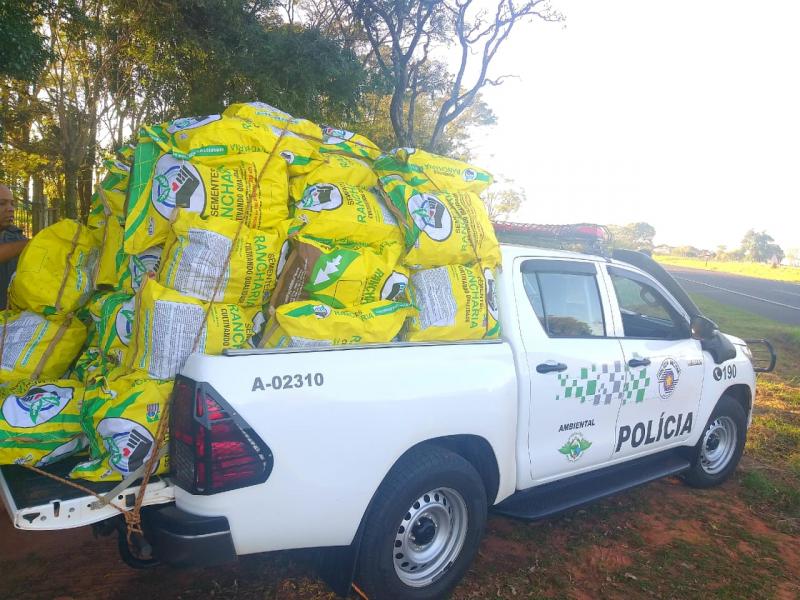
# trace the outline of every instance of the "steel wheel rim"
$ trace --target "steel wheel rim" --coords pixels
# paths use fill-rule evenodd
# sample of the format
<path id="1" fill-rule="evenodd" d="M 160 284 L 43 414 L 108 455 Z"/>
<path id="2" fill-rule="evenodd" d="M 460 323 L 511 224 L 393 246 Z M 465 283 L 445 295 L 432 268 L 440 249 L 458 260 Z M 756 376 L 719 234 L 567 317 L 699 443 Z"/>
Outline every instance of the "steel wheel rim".
<path id="1" fill-rule="evenodd" d="M 724 416 L 716 419 L 708 426 L 702 441 L 700 461 L 702 469 L 708 474 L 713 475 L 718 474 L 726 468 L 735 452 L 737 443 L 737 425 L 730 417 Z"/>
<path id="2" fill-rule="evenodd" d="M 414 501 L 399 523 L 393 543 L 393 561 L 396 574 L 403 583 L 411 587 L 420 588 L 430 585 L 448 569 L 458 557 L 464 544 L 468 527 L 468 515 L 465 501 L 459 492 L 450 488 L 437 488 L 427 492 Z"/>

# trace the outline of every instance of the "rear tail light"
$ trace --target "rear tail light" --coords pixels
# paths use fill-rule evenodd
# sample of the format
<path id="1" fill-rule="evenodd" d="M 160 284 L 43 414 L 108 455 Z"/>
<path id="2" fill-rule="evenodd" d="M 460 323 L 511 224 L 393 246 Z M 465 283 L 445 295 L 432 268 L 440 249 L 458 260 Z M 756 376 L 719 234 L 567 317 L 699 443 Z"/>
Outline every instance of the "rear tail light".
<path id="1" fill-rule="evenodd" d="M 247 424 L 210 385 L 179 376 L 176 380 L 173 396 L 170 451 L 174 478 L 178 485 L 193 494 L 208 495 L 263 483 L 270 475 L 273 465 L 273 458 L 270 449 Z"/>

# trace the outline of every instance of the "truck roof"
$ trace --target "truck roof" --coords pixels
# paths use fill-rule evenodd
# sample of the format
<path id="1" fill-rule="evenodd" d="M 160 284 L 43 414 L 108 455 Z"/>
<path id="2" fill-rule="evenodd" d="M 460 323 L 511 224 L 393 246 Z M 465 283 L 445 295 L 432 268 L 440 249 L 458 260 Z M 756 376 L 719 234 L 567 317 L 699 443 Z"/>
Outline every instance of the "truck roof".
<path id="1" fill-rule="evenodd" d="M 582 253 L 572 251 L 555 249 L 524 245 L 500 243 L 502 255 L 512 259 L 521 256 L 529 257 L 532 256 L 548 258 L 562 258 L 579 259 L 597 262 L 606 262 L 615 263 L 620 262 L 597 255 Z"/>

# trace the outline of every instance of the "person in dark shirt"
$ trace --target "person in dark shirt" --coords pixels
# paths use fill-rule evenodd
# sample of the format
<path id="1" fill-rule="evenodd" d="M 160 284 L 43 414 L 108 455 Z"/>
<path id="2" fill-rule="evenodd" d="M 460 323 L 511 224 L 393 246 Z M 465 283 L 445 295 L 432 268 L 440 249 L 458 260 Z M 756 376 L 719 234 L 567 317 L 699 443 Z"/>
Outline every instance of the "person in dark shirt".
<path id="1" fill-rule="evenodd" d="M 7 305 L 7 294 L 11 279 L 16 269 L 18 258 L 28 241 L 21 230 L 14 225 L 14 217 L 15 203 L 12 191 L 6 186 L 0 183 L 0 309 L 5 309 Z"/>

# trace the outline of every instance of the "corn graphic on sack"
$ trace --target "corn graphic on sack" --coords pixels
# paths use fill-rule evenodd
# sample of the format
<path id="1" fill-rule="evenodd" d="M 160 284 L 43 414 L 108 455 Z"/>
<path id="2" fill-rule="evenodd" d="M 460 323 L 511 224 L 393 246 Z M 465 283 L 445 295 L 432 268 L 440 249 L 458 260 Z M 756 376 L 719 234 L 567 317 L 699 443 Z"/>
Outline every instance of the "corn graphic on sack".
<path id="1" fill-rule="evenodd" d="M 0 386 L 0 464 L 18 464 L 42 467 L 85 448 L 86 442 L 80 423 L 80 414 L 84 388 L 81 383 L 70 380 L 27 380 Z"/>
<path id="2" fill-rule="evenodd" d="M 499 245 L 485 207 L 480 199 L 475 194 L 468 192 L 451 193 L 447 192 L 423 193 L 399 179 L 384 179 L 384 188 L 395 210 L 403 217 L 407 252 L 404 262 L 409 267 L 420 269 L 456 264 L 467 264 L 478 262 L 489 268 L 497 266 L 501 260 Z"/>
<path id="3" fill-rule="evenodd" d="M 418 309 L 418 314 L 412 317 L 406 336 L 407 340 L 412 342 L 469 340 L 498 338 L 500 333 L 494 275 L 491 269 L 478 266 L 452 265 L 411 273 L 411 293 L 414 304 Z"/>
<path id="4" fill-rule="evenodd" d="M 79 354 L 87 336 L 87 328 L 80 320 L 72 316 L 63 317 L 59 316 L 46 317 L 29 311 L 5 311 L 0 313 L 0 381 L 18 380 L 31 377 L 53 379 L 64 376 L 71 363 Z"/>
<path id="5" fill-rule="evenodd" d="M 287 238 L 288 222 L 281 223 L 279 228 L 267 230 L 255 230 L 226 219 L 215 217 L 202 218 L 199 214 L 179 209 L 165 246 L 164 256 L 158 277 L 160 283 L 183 294 L 207 301 L 211 300 L 244 306 L 262 306 L 268 299 L 288 255 L 289 245 Z"/>
<path id="6" fill-rule="evenodd" d="M 469 192 L 480 195 L 492 182 L 493 178 L 487 171 L 460 161 L 433 154 L 420 149 L 408 148 L 398 148 L 381 157 L 375 162 L 374 167 L 379 176 L 398 175 L 410 185 L 422 192 Z"/>
<path id="7" fill-rule="evenodd" d="M 313 301 L 301 301 L 280 306 L 275 312 L 275 319 L 281 330 L 276 332 L 274 325 L 267 324 L 267 334 L 263 339 L 263 343 L 278 347 L 285 345 L 291 347 L 322 346 L 373 343 L 387 343 L 396 337 L 403 325 L 406 318 L 416 312 L 410 303 L 382 300 L 350 308 L 336 309 L 324 304 Z"/>
<path id="8" fill-rule="evenodd" d="M 172 381 L 158 381 L 135 375 L 116 377 L 99 377 L 87 386 L 82 412 L 83 426 L 89 440 L 91 460 L 77 465 L 70 473 L 70 478 L 94 481 L 120 481 L 147 462 L 156 450 L 158 429 L 173 385 Z M 155 474 L 165 473 L 170 469 L 166 456 L 156 464 Z"/>
<path id="9" fill-rule="evenodd" d="M 401 300 L 406 298 L 405 290 L 408 279 L 407 270 L 397 264 L 402 249 L 399 244 L 390 241 L 384 242 L 377 251 L 369 246 L 331 246 L 300 234 L 296 239 L 295 248 L 290 255 L 270 302 L 273 307 L 300 300 L 311 299 L 327 304 L 335 308 L 342 308 L 384 300 Z"/>
<path id="10" fill-rule="evenodd" d="M 197 351 L 208 354 L 220 354 L 224 349 L 245 347 L 253 335 L 257 316 L 261 314 L 260 307 L 242 307 L 230 304 L 212 304 L 205 327 L 203 326 L 208 304 L 164 287 L 153 280 L 148 280 L 137 296 L 136 313 L 133 338 L 135 346 L 129 350 L 130 366 L 156 379 L 171 379 L 177 374 L 194 348 L 196 337 L 200 336 Z"/>
<path id="11" fill-rule="evenodd" d="M 28 310 L 46 315 L 65 314 L 75 311 L 87 302 L 93 290 L 98 253 L 96 242 L 89 229 L 76 221 L 63 220 L 40 231 L 27 245 L 20 256 L 16 272 L 9 289 L 10 304 L 13 308 Z"/>
<path id="12" fill-rule="evenodd" d="M 141 141 L 137 147 L 137 153 L 132 172 L 124 236 L 124 249 L 127 254 L 136 254 L 164 242 L 169 230 L 169 221 L 175 208 L 182 208 L 207 216 L 216 216 L 243 222 L 251 228 L 260 229 L 274 228 L 288 218 L 288 176 L 286 162 L 279 157 L 272 159 L 269 153 L 250 153 L 216 156 L 197 156 L 190 160 L 179 158 L 173 153 L 163 153 L 153 141 Z"/>

